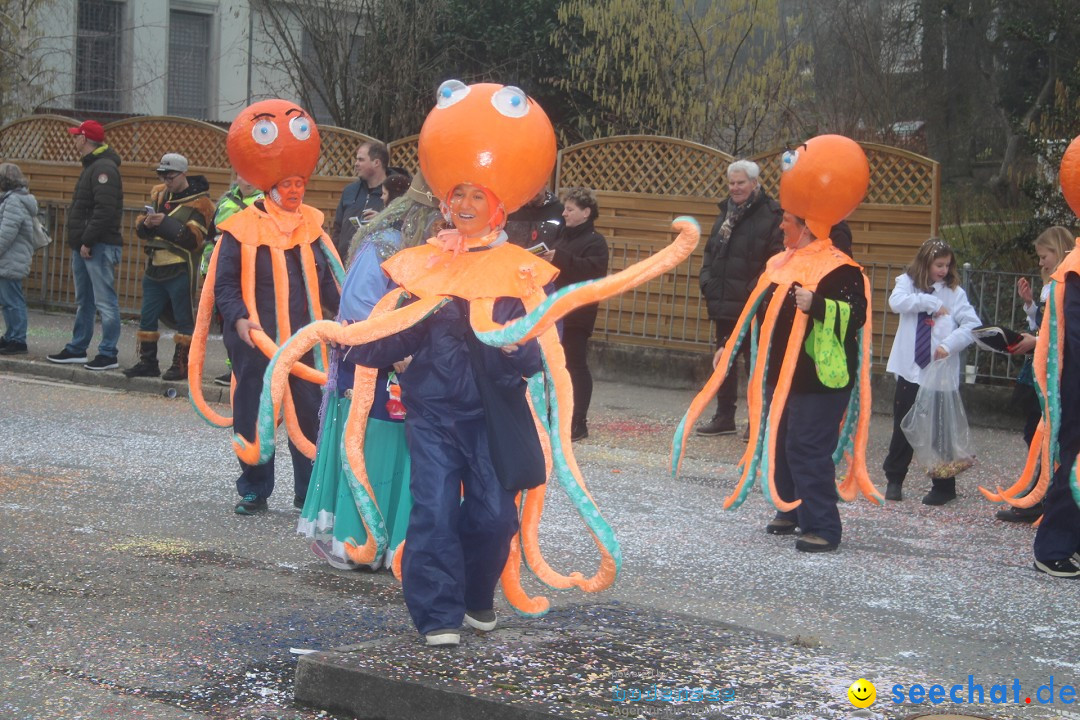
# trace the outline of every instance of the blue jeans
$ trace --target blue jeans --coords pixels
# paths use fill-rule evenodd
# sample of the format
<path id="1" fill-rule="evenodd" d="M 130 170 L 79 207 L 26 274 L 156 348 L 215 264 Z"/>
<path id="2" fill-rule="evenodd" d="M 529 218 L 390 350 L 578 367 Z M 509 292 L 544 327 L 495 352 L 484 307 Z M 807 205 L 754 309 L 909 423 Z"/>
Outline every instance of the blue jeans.
<path id="1" fill-rule="evenodd" d="M 71 342 L 66 346 L 68 352 L 81 354 L 86 353 L 94 333 L 95 312 L 100 313 L 102 326 L 102 338 L 97 351 L 102 356 L 113 358 L 118 356 L 117 347 L 121 331 L 120 316 L 117 295 L 114 288 L 116 267 L 121 260 L 121 246 L 99 244 L 92 247 L 90 259 L 84 259 L 78 251 L 73 251 L 72 264 L 75 286 L 77 309 Z"/>
<path id="2" fill-rule="evenodd" d="M 178 333 L 190 335 L 194 333 L 194 320 L 192 316 L 190 281 L 188 273 L 184 272 L 178 276 L 168 280 L 156 280 L 144 275 L 143 280 L 143 293 L 140 326 L 141 331 L 157 331 L 159 327 L 159 319 L 166 307 L 171 305 L 175 327 Z"/>
<path id="3" fill-rule="evenodd" d="M 6 327 L 3 340 L 12 343 L 26 343 L 27 323 L 27 308 L 23 292 L 21 279 L 6 279 L 0 278 L 0 305 Z"/>

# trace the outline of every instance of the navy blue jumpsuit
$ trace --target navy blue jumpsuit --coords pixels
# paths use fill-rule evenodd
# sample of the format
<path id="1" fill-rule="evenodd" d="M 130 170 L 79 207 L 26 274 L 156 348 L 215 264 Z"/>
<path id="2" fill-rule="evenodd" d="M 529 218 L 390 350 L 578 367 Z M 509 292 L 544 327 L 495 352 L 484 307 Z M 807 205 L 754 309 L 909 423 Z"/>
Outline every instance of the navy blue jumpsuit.
<path id="1" fill-rule="evenodd" d="M 466 609 L 476 611 L 492 609 L 495 588 L 508 556 L 510 543 L 519 526 L 513 493 L 504 489 L 497 479 L 490 458 L 482 402 L 476 386 L 466 333 L 471 333 L 466 302 L 456 298 L 423 321 L 395 335 L 351 349 L 347 359 L 368 367 L 383 368 L 410 355 L 414 358 L 406 371 L 399 376 L 406 416 L 406 436 L 411 457 L 410 485 L 413 501 L 402 564 L 404 599 L 420 634 L 460 627 Z M 542 369 L 538 344 L 533 340 L 509 354 L 487 346 L 480 347 L 482 365 L 495 383 L 518 384 L 525 393 L 524 376 L 530 376 Z M 500 298 L 495 302 L 494 317 L 499 323 L 524 314 L 523 306 L 518 299 Z"/>

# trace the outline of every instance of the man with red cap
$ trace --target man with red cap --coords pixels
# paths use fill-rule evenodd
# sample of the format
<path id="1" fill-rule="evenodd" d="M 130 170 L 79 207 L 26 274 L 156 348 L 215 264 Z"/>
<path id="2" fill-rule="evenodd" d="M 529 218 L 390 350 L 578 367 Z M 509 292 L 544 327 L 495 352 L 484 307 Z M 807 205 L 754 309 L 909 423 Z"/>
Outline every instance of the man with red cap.
<path id="1" fill-rule="evenodd" d="M 67 217 L 66 229 L 67 241 L 72 250 L 72 270 L 74 277 L 77 308 L 71 341 L 60 352 L 46 356 L 49 361 L 62 364 L 78 363 L 91 370 L 106 370 L 118 368 L 117 349 L 121 329 L 118 299 L 114 288 L 116 268 L 121 258 L 122 235 L 120 230 L 123 208 L 123 193 L 119 166 L 122 160 L 105 142 L 104 128 L 96 121 L 89 120 L 67 130 L 74 136 L 75 147 L 81 158 L 83 169 L 76 184 Z M 94 334 L 95 313 L 101 314 L 102 336 L 96 357 L 88 363 L 87 350 Z"/>

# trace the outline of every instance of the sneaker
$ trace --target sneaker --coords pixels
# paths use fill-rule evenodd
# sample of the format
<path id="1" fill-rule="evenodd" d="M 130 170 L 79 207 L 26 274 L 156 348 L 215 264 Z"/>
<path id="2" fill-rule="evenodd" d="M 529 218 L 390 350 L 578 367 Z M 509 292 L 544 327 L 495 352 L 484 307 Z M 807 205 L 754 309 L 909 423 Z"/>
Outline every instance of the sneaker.
<path id="1" fill-rule="evenodd" d="M 231 387 L 231 380 L 232 376 L 231 372 L 226 372 L 225 374 L 215 377 L 213 381 L 216 385 L 227 387 Z"/>
<path id="2" fill-rule="evenodd" d="M 736 426 L 733 418 L 726 418 L 714 417 L 712 420 L 705 424 L 698 426 L 695 433 L 702 436 L 715 436 L 732 434 L 736 433 Z"/>
<path id="3" fill-rule="evenodd" d="M 582 422 L 580 425 L 572 424 L 571 433 L 571 441 L 579 441 L 588 438 L 588 429 L 586 423 Z"/>
<path id="4" fill-rule="evenodd" d="M 66 347 L 58 353 L 47 355 L 47 360 L 54 363 L 61 364 L 73 364 L 77 363 L 82 364 L 86 363 L 88 360 L 86 353 L 73 353 L 68 351 Z"/>
<path id="5" fill-rule="evenodd" d="M 465 612 L 464 619 L 465 624 L 477 630 L 484 632 L 489 632 L 495 629 L 497 622 L 497 616 L 494 610 L 468 610 Z"/>
<path id="6" fill-rule="evenodd" d="M 1020 508 L 1009 506 L 999 509 L 995 514 L 996 518 L 1005 522 L 1032 523 L 1040 517 L 1043 513 L 1043 504 L 1040 502 L 1029 508 Z"/>
<path id="7" fill-rule="evenodd" d="M 797 540 L 795 547 L 796 551 L 811 553 L 817 553 L 832 552 L 838 550 L 838 544 L 832 543 L 816 535 L 807 533 Z"/>
<path id="8" fill-rule="evenodd" d="M 449 646 L 457 646 L 460 642 L 460 634 L 457 629 L 442 629 L 426 633 L 425 637 L 426 643 L 430 647 Z"/>
<path id="9" fill-rule="evenodd" d="M 902 501 L 902 483 L 900 482 L 888 481 L 885 497 L 886 500 L 895 501 Z"/>
<path id="10" fill-rule="evenodd" d="M 776 517 L 767 524 L 765 529 L 767 534 L 776 535 L 791 535 L 795 533 L 797 527 L 797 523 L 778 514 Z"/>
<path id="11" fill-rule="evenodd" d="M 6 338 L 0 337 L 0 349 L 2 349 L 7 346 L 8 342 L 9 342 Z"/>
<path id="12" fill-rule="evenodd" d="M 311 545 L 310 548 L 314 554 L 333 568 L 348 571 L 356 570 L 358 566 L 348 558 L 343 558 L 334 554 L 329 544 L 319 540 L 314 540 Z"/>
<path id="13" fill-rule="evenodd" d="M 306 499 L 300 496 L 294 495 L 293 504 L 294 509 L 303 509 Z"/>
<path id="14" fill-rule="evenodd" d="M 1050 561 L 1042 562 L 1036 559 L 1033 567 L 1037 570 L 1053 577 L 1074 579 L 1080 577 L 1080 568 L 1070 559 L 1059 559 Z"/>
<path id="15" fill-rule="evenodd" d="M 101 371 L 119 368 L 118 359 L 114 356 L 112 357 L 99 354 L 91 361 L 83 365 L 85 369 L 97 371 Z"/>
<path id="16" fill-rule="evenodd" d="M 7 355 L 28 354 L 28 349 L 27 344 L 23 342 L 13 342 L 5 341 L 5 344 L 0 349 L 0 355 Z"/>
<path id="17" fill-rule="evenodd" d="M 261 499 L 254 493 L 247 493 L 234 508 L 235 514 L 248 515 L 253 515 L 257 513 L 266 511 L 268 507 L 267 499 Z"/>

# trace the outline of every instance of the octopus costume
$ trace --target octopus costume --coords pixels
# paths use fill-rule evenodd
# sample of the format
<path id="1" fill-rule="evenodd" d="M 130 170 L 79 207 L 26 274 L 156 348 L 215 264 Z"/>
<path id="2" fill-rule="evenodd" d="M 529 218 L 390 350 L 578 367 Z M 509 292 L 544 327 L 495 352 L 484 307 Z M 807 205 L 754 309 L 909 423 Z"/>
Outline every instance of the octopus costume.
<path id="1" fill-rule="evenodd" d="M 320 340 L 355 346 L 387 338 L 388 344 L 375 343 L 368 361 L 385 360 L 415 343 L 417 352 L 437 349 L 436 339 L 446 340 L 446 365 L 456 365 L 452 376 L 430 357 L 425 372 L 418 372 L 419 355 L 402 377 L 412 468 L 413 509 L 404 549 L 396 552 L 394 573 L 403 579 L 405 594 L 429 605 L 415 619 L 419 629 L 458 627 L 463 616 L 462 586 L 467 584 L 465 604 L 492 601 L 481 586 L 497 576 L 510 603 L 520 614 L 541 615 L 549 609 L 547 597 L 527 595 L 521 584 L 521 556 L 540 581 L 553 588 L 599 591 L 613 584 L 621 564 L 621 549 L 584 483 L 570 447 L 572 393 L 554 323 L 576 308 L 603 300 L 656 277 L 686 259 L 697 244 L 700 229 L 692 219 L 680 218 L 673 223 L 680 233 L 673 243 L 652 257 L 605 278 L 572 285 L 548 297 L 543 289 L 557 273 L 549 263 L 503 240 L 500 218 L 484 237 L 466 237 L 454 231 L 441 233 L 426 244 L 397 253 L 382 268 L 398 286 L 378 303 L 367 320 L 345 326 L 327 321 L 313 323 L 285 343 L 271 364 L 256 440 L 250 447 L 253 461 L 273 453 L 273 424 L 291 367 Z M 556 147 L 553 129 L 543 110 L 516 87 L 448 81 L 439 88 L 436 106 L 424 122 L 419 141 L 420 166 L 435 196 L 446 201 L 461 184 L 480 187 L 497 200 L 501 217 L 535 196 L 553 169 Z M 546 486 L 511 494 L 490 484 L 484 459 L 470 465 L 469 458 L 484 451 L 483 414 L 439 417 L 431 413 L 444 401 L 458 412 L 467 405 L 439 395 L 454 389 L 471 395 L 477 391 L 468 364 L 462 364 L 462 341 L 472 335 L 492 350 L 479 353 L 484 366 L 501 380 L 537 362 L 526 383 L 549 467 L 578 510 L 601 556 L 594 574 L 559 573 L 544 560 L 537 540 Z M 383 553 L 388 541 L 385 523 L 364 470 L 364 428 L 372 402 L 376 371 L 357 366 L 344 446 L 351 470 L 350 481 L 367 535 L 366 542 L 345 545 L 352 561 L 368 564 Z M 461 531 L 442 548 L 434 527 L 420 529 L 421 518 L 452 511 L 466 513 L 478 523 L 490 514 L 496 537 L 509 536 L 509 556 L 499 548 L 475 548 L 483 539 Z M 418 387 L 410 400 L 409 375 L 415 372 L 414 384 L 440 378 L 452 388 Z M 408 423 L 429 423 L 430 435 L 413 434 Z M 424 466 L 441 478 L 437 489 L 421 475 Z M 446 488 L 461 476 L 466 499 L 458 511 L 461 487 Z M 498 347 L 522 345 L 518 352 L 505 355 Z M 460 574 L 468 556 L 465 582 Z M 462 427 L 446 428 L 459 419 Z M 438 533 L 447 525 L 439 518 Z"/>
<path id="2" fill-rule="evenodd" d="M 323 305 L 336 311 L 343 269 L 332 244 L 322 228 L 323 213 L 302 203 L 303 188 L 318 159 L 320 144 L 316 126 L 304 110 L 284 100 L 266 100 L 247 107 L 232 124 L 226 141 L 230 160 L 239 175 L 267 194 L 265 198 L 227 218 L 218 228 L 223 233 L 212 254 L 202 294 L 192 347 L 189 377 L 190 397 L 197 412 L 213 426 L 234 428 L 234 445 L 242 470 L 236 486 L 245 503 L 261 510 L 274 485 L 272 454 L 262 457 L 249 451 L 254 430 L 267 362 L 297 327 L 322 318 Z M 324 345 L 305 357 L 305 363 L 295 365 L 284 402 L 284 417 L 288 430 L 293 465 L 296 505 L 305 498 L 314 456 L 321 393 L 318 385 L 326 383 L 327 349 Z M 233 372 L 232 418 L 221 416 L 207 405 L 202 394 L 202 374 L 208 330 L 215 302 L 223 318 L 223 334 Z M 268 330 L 251 329 L 252 348 L 238 334 L 235 323 L 244 318 Z M 269 433 L 281 418 L 273 418 Z"/>
<path id="3" fill-rule="evenodd" d="M 1018 481 L 1011 487 L 993 492 L 980 486 L 980 490 L 988 499 L 1020 508 L 1027 508 L 1044 501 L 1044 513 L 1038 525 L 1034 546 L 1035 560 L 1044 564 L 1077 558 L 1080 553 L 1080 479 L 1078 475 L 1077 456 L 1080 449 L 1080 237 L 1076 247 L 1065 256 L 1052 275 L 1048 300 L 1037 339 L 1034 355 L 1034 370 L 1037 392 L 1042 409 L 1042 417 L 1033 436 L 1025 466 Z M 1080 136 L 1072 141 L 1062 159 L 1060 178 L 1063 194 L 1074 212 L 1080 214 Z M 1037 468 L 1041 468 L 1037 482 L 1030 493 L 1022 495 L 1034 477 Z"/>
<path id="4" fill-rule="evenodd" d="M 858 143 L 840 136 L 828 135 L 813 138 L 798 149 L 784 154 L 780 191 L 781 206 L 788 213 L 803 219 L 815 239 L 804 247 L 788 250 L 770 259 L 748 300 L 706 386 L 695 398 L 673 437 L 672 472 L 677 476 L 686 441 L 686 429 L 692 427 L 726 377 L 743 342 L 750 341 L 752 368 L 747 392 L 750 415 L 750 439 L 739 465 L 741 477 L 733 493 L 724 502 L 725 509 L 740 506 L 756 481 L 760 483 L 765 496 L 794 531 L 795 524 L 835 545 L 841 540 L 835 494 L 850 502 L 858 492 L 879 505 L 883 500 L 869 479 L 866 460 L 870 406 L 870 338 L 869 282 L 858 264 L 831 244 L 829 230 L 853 211 L 865 195 L 869 182 L 869 165 Z M 815 461 L 799 475 L 825 475 L 828 484 L 794 499 L 788 465 L 792 454 L 805 454 Z M 796 286 L 814 292 L 811 312 L 796 312 L 791 294 Z M 834 490 L 835 467 L 845 456 L 849 459 L 847 475 Z M 829 457 L 817 458 L 821 447 L 836 447 Z"/>
<path id="5" fill-rule="evenodd" d="M 356 486 L 343 444 L 344 430 L 352 402 L 355 365 L 339 348 L 331 349 L 331 371 L 324 396 L 316 458 L 309 491 L 297 528 L 299 533 L 313 539 L 312 550 L 335 569 L 354 569 L 359 566 L 346 553 L 346 544 L 363 545 L 367 537 L 352 489 Z M 342 289 L 338 320 L 351 323 L 365 320 L 379 300 L 396 286 L 379 266 L 403 248 L 416 246 L 430 237 L 434 224 L 441 221 L 439 204 L 431 195 L 419 173 L 405 196 L 396 199 L 370 223 L 362 227 L 353 238 L 349 266 Z M 408 484 L 410 461 L 406 443 L 401 388 L 393 367 L 381 368 L 375 382 L 373 400 L 365 431 L 364 458 L 367 475 L 386 526 L 388 542 L 386 553 L 368 566 L 372 569 L 393 564 L 394 549 L 403 541 L 412 504 Z"/>

